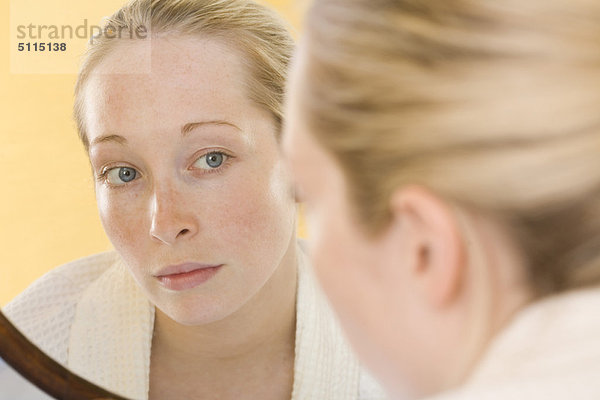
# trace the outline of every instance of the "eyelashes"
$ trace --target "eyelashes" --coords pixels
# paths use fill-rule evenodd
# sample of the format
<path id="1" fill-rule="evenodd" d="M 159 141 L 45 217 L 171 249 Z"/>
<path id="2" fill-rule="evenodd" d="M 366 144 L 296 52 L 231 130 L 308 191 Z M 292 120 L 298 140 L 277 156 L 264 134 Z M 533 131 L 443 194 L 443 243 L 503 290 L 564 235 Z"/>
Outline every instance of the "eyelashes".
<path id="1" fill-rule="evenodd" d="M 117 166 L 111 167 L 107 166 L 102 168 L 100 173 L 97 176 L 97 181 L 111 187 L 115 187 L 122 186 L 134 180 L 140 176 L 139 172 L 134 168 L 126 166 Z"/>
<path id="2" fill-rule="evenodd" d="M 136 169 L 129 167 L 121 166 L 123 167 L 104 168 L 98 178 L 103 181 L 112 186 L 121 186 L 133 181 L 138 178 L 139 173 Z"/>
<path id="3" fill-rule="evenodd" d="M 226 166 L 228 162 L 232 156 L 222 151 L 211 151 L 197 158 L 190 169 L 195 168 L 205 170 L 206 172 L 211 173 L 222 170 L 222 166 Z"/>
<path id="4" fill-rule="evenodd" d="M 221 173 L 229 166 L 235 157 L 228 153 L 222 150 L 211 150 L 204 151 L 199 155 L 192 156 L 193 163 L 186 170 L 193 172 L 197 176 L 202 176 L 210 174 Z M 131 184 L 140 179 L 143 175 L 134 167 L 127 165 L 112 164 L 103 167 L 97 175 L 97 181 L 104 184 L 109 187 L 114 188 L 120 188 Z"/>

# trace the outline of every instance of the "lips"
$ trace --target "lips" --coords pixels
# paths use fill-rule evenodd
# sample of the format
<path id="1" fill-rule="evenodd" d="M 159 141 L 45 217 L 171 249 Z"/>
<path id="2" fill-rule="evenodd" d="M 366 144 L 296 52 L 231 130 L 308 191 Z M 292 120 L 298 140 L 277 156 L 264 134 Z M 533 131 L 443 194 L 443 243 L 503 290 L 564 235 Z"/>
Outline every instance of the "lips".
<path id="1" fill-rule="evenodd" d="M 199 269 L 212 268 L 220 266 L 218 265 L 211 265 L 195 263 L 182 263 L 184 264 L 172 265 L 168 266 L 160 270 L 155 276 L 158 277 L 171 275 L 180 274 L 191 272 Z"/>
<path id="2" fill-rule="evenodd" d="M 182 264 L 169 266 L 161 270 L 156 274 L 154 275 L 161 285 L 169 289 L 178 291 L 190 289 L 198 286 L 210 279 L 221 269 L 222 265 L 210 265 L 194 263 L 186 263 Z"/>

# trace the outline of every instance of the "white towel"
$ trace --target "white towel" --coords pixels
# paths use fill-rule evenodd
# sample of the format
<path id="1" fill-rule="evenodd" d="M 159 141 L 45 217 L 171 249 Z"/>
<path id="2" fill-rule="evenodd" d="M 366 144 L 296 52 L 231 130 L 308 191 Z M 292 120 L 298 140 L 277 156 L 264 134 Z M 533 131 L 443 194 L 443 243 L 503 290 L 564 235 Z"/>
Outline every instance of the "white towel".
<path id="1" fill-rule="evenodd" d="M 144 400 L 148 398 L 151 347 L 154 321 L 154 306 L 149 302 L 116 253 L 110 252 L 75 261 L 52 271 L 41 278 L 11 302 L 4 311 L 31 340 L 58 361 L 90 381 L 128 398 Z M 385 399 L 383 392 L 371 377 L 360 367 L 357 359 L 347 343 L 325 298 L 317 285 L 303 250 L 299 247 L 295 367 L 292 400 L 374 400 Z"/>
<path id="2" fill-rule="evenodd" d="M 478 365 L 462 388 L 436 397 L 430 400 L 594 400 L 600 400 L 600 288 L 584 290 L 578 290 L 548 298 L 534 303 L 519 312 L 510 324 L 494 339 Z"/>

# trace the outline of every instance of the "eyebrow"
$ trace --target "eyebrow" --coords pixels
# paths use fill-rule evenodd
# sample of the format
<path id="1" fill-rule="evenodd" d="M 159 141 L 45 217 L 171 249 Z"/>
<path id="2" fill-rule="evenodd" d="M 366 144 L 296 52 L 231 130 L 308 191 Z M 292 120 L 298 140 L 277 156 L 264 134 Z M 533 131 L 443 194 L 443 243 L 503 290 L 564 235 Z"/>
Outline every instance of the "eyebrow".
<path id="1" fill-rule="evenodd" d="M 208 121 L 192 122 L 184 125 L 181 129 L 181 135 L 184 137 L 193 130 L 200 126 L 209 125 L 225 125 L 230 126 L 240 131 L 242 130 L 239 127 L 232 123 L 224 120 L 212 120 Z M 113 141 L 122 144 L 127 144 L 127 139 L 122 136 L 114 134 L 100 136 L 94 139 L 90 145 L 90 147 L 96 145 L 100 143 L 109 142 Z"/>
<path id="2" fill-rule="evenodd" d="M 117 142 L 121 144 L 125 144 L 127 143 L 127 139 L 122 136 L 118 135 L 110 134 L 112 135 L 106 135 L 95 138 L 90 145 L 90 147 L 100 143 L 113 141 Z"/>
<path id="3" fill-rule="evenodd" d="M 189 132 L 200 126 L 209 125 L 227 125 L 232 127 L 240 131 L 242 130 L 239 127 L 232 123 L 224 120 L 211 120 L 209 121 L 205 121 L 188 123 L 184 125 L 181 129 L 181 133 L 184 138 Z"/>

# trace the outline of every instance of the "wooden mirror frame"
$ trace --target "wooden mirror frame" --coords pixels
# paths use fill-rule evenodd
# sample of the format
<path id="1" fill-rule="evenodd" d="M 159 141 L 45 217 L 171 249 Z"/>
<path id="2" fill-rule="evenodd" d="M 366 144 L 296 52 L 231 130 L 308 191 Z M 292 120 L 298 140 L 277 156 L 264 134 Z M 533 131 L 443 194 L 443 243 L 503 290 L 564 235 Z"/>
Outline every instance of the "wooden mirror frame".
<path id="1" fill-rule="evenodd" d="M 112 393 L 88 381 L 73 373 L 47 355 L 25 337 L 0 311 L 0 357 L 11 367 L 30 382 L 51 396 L 57 399 L 68 400 L 92 399 L 99 400 L 128 400 L 120 396 Z"/>

